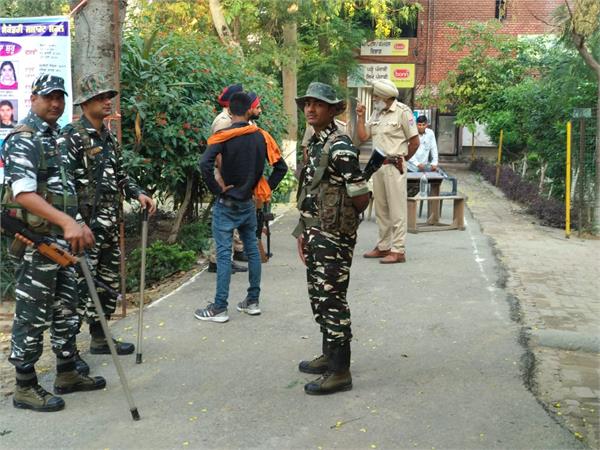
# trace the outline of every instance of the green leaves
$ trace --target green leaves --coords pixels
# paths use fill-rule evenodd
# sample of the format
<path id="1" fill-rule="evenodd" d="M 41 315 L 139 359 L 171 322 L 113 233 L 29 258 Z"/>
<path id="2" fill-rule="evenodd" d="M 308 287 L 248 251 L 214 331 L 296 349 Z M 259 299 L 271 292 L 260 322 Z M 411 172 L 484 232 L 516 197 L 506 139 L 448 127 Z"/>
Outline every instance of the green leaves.
<path id="1" fill-rule="evenodd" d="M 196 256 L 193 250 L 184 251 L 179 244 L 170 245 L 160 241 L 156 241 L 147 248 L 146 255 L 146 273 L 145 278 L 148 285 L 161 280 L 177 272 L 190 270 L 196 261 Z M 128 258 L 127 269 L 127 287 L 128 291 L 139 289 L 139 279 L 141 259 L 141 249 L 135 249 Z"/>
<path id="2" fill-rule="evenodd" d="M 123 92 L 122 96 L 124 159 L 128 169 L 143 186 L 149 186 L 164 198 L 171 198 L 176 207 L 183 200 L 187 179 L 195 179 L 192 203 L 196 203 L 203 195 L 203 185 L 197 181 L 200 175 L 198 165 L 211 132 L 211 122 L 221 109 L 216 100 L 223 87 L 241 81 L 246 89 L 255 91 L 262 98 L 263 112 L 260 122 L 277 140 L 282 136 L 286 125 L 282 111 L 281 92 L 276 81 L 259 73 L 222 46 L 216 39 L 203 37 L 199 34 L 174 32 L 164 36 L 154 33 L 145 37 L 141 31 L 130 30 L 125 36 L 123 48 L 122 65 Z M 135 129 L 135 119 L 139 114 L 140 120 L 141 139 L 136 140 Z"/>

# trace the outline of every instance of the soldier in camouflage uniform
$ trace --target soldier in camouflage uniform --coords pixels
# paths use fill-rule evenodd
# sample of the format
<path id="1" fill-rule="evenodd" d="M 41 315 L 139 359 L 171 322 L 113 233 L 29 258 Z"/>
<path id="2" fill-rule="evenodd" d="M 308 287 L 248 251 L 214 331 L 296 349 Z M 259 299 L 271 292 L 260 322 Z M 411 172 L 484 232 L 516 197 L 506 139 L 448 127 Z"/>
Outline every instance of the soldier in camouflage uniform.
<path id="1" fill-rule="evenodd" d="M 323 354 L 312 361 L 303 361 L 298 365 L 301 372 L 323 375 L 319 378 L 305 385 L 305 393 L 315 395 L 328 394 L 351 389 L 350 358 L 351 325 L 350 312 L 346 297 L 351 265 L 359 221 L 358 214 L 366 208 L 369 200 L 368 186 L 359 167 L 358 150 L 352 144 L 351 139 L 337 128 L 334 117 L 345 109 L 345 103 L 337 98 L 332 86 L 316 82 L 310 84 L 305 95 L 296 99 L 299 108 L 303 110 L 307 121 L 316 131 L 308 143 L 308 161 L 303 171 L 298 201 L 300 220 L 293 236 L 297 237 L 299 255 L 306 266 L 308 289 L 313 315 L 323 334 L 322 348 Z"/>
<path id="2" fill-rule="evenodd" d="M 82 118 L 64 127 L 63 134 L 67 144 L 71 166 L 75 179 L 75 184 L 79 201 L 79 210 L 88 226 L 92 229 L 96 240 L 95 246 L 87 252 L 90 268 L 94 276 L 115 290 L 119 290 L 119 270 L 120 256 L 118 219 L 120 198 L 118 193 L 122 190 L 128 199 L 137 199 L 143 208 L 148 208 L 150 214 L 155 213 L 156 205 L 127 175 L 122 168 L 122 158 L 117 140 L 104 124 L 104 119 L 112 113 L 112 100 L 118 93 L 101 75 L 88 75 L 78 82 L 79 95 L 73 104 L 82 106 Z M 78 279 L 81 321 L 87 320 L 92 338 L 90 348 L 91 354 L 109 354 L 109 348 L 92 301 L 89 296 L 85 280 L 82 276 Z M 116 299 L 103 289 L 97 289 L 105 315 L 109 318 L 116 308 Z M 135 349 L 132 343 L 116 342 L 117 353 L 121 355 L 133 353 Z M 84 361 L 78 355 L 78 368 L 84 373 L 88 370 Z"/>
<path id="3" fill-rule="evenodd" d="M 3 201 L 3 207 L 13 208 L 32 230 L 47 237 L 53 242 L 64 248 L 70 247 L 75 254 L 94 243 L 93 234 L 88 227 L 76 221 L 77 205 L 73 180 L 68 168 L 68 159 L 65 147 L 60 143 L 58 120 L 64 110 L 66 93 L 63 78 L 44 74 L 33 82 L 30 113 L 7 138 L 1 154 L 6 166 L 7 194 Z M 14 407 L 42 411 L 56 411 L 64 408 L 64 401 L 44 390 L 38 383 L 34 366 L 43 352 L 43 332 L 50 327 L 52 348 L 57 357 L 57 375 L 53 389 L 58 394 L 88 390 L 102 389 L 106 383 L 103 377 L 90 378 L 75 371 L 75 337 L 78 325 L 76 281 L 73 267 L 65 268 L 45 257 L 32 247 L 28 247 L 18 256 L 20 260 L 16 274 L 16 306 L 9 361 L 16 367 L 16 388 L 13 400 Z"/>

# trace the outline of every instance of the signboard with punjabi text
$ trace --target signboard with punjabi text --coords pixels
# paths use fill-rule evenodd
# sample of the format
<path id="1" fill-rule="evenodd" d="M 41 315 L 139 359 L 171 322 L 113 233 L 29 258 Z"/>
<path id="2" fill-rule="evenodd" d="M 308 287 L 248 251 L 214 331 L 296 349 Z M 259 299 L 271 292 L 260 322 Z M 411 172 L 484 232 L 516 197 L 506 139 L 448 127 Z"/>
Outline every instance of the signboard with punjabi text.
<path id="1" fill-rule="evenodd" d="M 413 88 L 415 84 L 415 64 L 360 64 L 358 70 L 357 74 L 348 78 L 348 87 L 369 87 L 375 80 L 387 79 L 391 80 L 399 88 Z"/>
<path id="2" fill-rule="evenodd" d="M 397 40 L 378 40 L 367 42 L 361 46 L 361 56 L 409 56 L 409 43 L 408 39 L 399 39 Z"/>

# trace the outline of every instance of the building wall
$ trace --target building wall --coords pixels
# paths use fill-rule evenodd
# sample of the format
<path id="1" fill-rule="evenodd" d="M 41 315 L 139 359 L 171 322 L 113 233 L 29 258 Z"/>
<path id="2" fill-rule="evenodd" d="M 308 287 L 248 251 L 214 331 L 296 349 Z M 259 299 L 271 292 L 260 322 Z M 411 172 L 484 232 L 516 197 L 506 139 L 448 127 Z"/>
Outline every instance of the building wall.
<path id="1" fill-rule="evenodd" d="M 420 13 L 417 44 L 417 89 L 428 84 L 436 84 L 447 76 L 448 71 L 455 69 L 458 62 L 466 53 L 451 52 L 449 48 L 457 32 L 448 26 L 449 22 L 465 25 L 472 21 L 487 21 L 495 18 L 496 6 L 496 0 L 418 0 L 424 7 L 424 11 Z M 507 0 L 507 17 L 503 21 L 501 32 L 516 35 L 533 35 L 551 32 L 552 28 L 547 23 L 551 22 L 552 12 L 561 4 L 563 0 Z"/>

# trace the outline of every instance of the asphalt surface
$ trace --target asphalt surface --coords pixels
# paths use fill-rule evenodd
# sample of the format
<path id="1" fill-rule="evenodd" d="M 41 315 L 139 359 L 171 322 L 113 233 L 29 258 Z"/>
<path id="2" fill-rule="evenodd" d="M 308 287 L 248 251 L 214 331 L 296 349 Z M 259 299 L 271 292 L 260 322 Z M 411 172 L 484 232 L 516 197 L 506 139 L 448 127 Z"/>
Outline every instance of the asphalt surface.
<path id="1" fill-rule="evenodd" d="M 135 355 L 121 358 L 142 420 L 134 423 L 109 356 L 83 355 L 92 368 L 92 374 L 106 376 L 108 385 L 104 391 L 64 395 L 68 407 L 58 413 L 38 413 L 13 409 L 10 397 L 0 402 L 0 448 L 240 448 L 475 449 L 549 449 L 582 448 L 582 444 L 546 413 L 524 385 L 521 363 L 525 350 L 519 343 L 519 325 L 512 321 L 510 305 L 499 280 L 502 276 L 488 241 L 467 211 L 467 230 L 408 235 L 407 263 L 385 266 L 359 256 L 373 247 L 376 239 L 376 223 L 364 221 L 360 228 L 349 293 L 353 322 L 353 391 L 315 398 L 304 394 L 302 385 L 314 377 L 297 372 L 298 361 L 319 354 L 320 336 L 308 305 L 304 270 L 296 254 L 295 240 L 289 235 L 297 219 L 293 209 L 273 225 L 273 259 L 263 266 L 261 305 L 264 314 L 252 317 L 235 311 L 235 303 L 243 299 L 248 281 L 243 273 L 232 276 L 229 323 L 222 324 L 201 322 L 194 318 L 194 309 L 205 305 L 214 293 L 215 275 L 207 272 L 145 310 L 144 364 L 135 365 Z M 135 342 L 137 317 L 130 317 L 112 325 L 116 335 Z M 52 387 L 53 373 L 40 377 L 45 388 Z"/>

